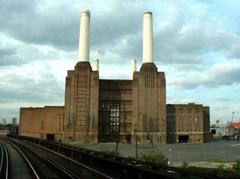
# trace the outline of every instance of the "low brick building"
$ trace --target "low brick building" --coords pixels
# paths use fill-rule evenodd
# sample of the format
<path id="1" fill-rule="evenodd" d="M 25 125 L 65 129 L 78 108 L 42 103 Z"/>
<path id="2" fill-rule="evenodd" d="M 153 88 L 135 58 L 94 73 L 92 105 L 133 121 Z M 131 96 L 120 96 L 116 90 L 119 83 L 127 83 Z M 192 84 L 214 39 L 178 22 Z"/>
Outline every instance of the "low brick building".
<path id="1" fill-rule="evenodd" d="M 210 128 L 209 107 L 198 104 L 191 103 L 187 104 L 168 104 L 167 107 L 167 142 L 170 143 L 198 143 L 205 142 L 209 141 L 210 137 Z"/>
<path id="2" fill-rule="evenodd" d="M 56 140 L 58 141 L 63 139 L 63 125 L 64 111 L 64 107 L 62 106 L 46 106 L 44 107 L 36 107 L 20 108 L 20 116 L 19 131 L 19 135 L 33 137 L 52 140 Z"/>

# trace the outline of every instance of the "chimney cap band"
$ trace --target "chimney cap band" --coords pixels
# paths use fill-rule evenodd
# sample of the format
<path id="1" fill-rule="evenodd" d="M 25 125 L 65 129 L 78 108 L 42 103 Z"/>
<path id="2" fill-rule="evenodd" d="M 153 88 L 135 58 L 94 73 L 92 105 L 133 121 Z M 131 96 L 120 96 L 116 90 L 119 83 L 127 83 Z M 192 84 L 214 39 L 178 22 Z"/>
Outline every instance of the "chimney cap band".
<path id="1" fill-rule="evenodd" d="M 84 15 L 90 16 L 90 11 L 88 10 L 83 11 L 81 12 L 81 16 Z"/>
<path id="2" fill-rule="evenodd" d="M 150 11 L 144 11 L 144 15 L 151 15 L 152 17 L 152 12 Z"/>

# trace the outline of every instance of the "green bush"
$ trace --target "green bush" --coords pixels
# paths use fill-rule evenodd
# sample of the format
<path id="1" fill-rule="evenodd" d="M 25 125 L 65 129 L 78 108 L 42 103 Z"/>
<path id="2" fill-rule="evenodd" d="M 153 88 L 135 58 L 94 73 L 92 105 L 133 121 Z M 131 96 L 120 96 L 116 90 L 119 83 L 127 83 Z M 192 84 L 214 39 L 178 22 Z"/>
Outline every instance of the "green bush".
<path id="1" fill-rule="evenodd" d="M 218 165 L 217 169 L 221 169 L 219 170 L 224 169 L 224 165 L 220 164 L 222 165 Z"/>
<path id="2" fill-rule="evenodd" d="M 144 161 L 142 162 L 146 162 L 150 164 L 163 165 L 167 165 L 168 161 L 168 160 L 161 152 L 154 150 L 151 150 L 147 151 L 140 155 L 139 160 Z"/>
<path id="3" fill-rule="evenodd" d="M 183 168 L 187 168 L 189 164 L 185 161 L 184 161 L 181 166 Z"/>
<path id="4" fill-rule="evenodd" d="M 237 160 L 235 164 L 233 165 L 233 169 L 240 172 L 240 160 Z"/>
<path id="5" fill-rule="evenodd" d="M 196 175 L 203 176 L 201 177 L 207 176 L 211 178 L 221 178 L 219 177 L 226 178 L 226 179 L 229 178 L 239 179 L 240 177 L 240 173 L 229 170 L 224 169 L 220 167 L 218 168 L 204 168 L 198 167 L 190 166 L 184 169 L 182 168 L 181 167 L 181 171 L 183 171 L 189 174 L 190 175 Z"/>

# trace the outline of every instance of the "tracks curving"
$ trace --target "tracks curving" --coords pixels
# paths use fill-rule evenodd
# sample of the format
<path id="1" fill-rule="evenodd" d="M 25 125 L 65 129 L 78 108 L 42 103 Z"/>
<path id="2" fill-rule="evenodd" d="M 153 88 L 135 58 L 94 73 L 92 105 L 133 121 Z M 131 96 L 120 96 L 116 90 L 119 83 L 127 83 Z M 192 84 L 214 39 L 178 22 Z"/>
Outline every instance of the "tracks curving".
<path id="1" fill-rule="evenodd" d="M 6 148 L 3 144 L 0 143 L 1 156 L 0 167 L 0 178 L 5 179 L 7 179 L 9 176 L 8 177 L 9 173 L 9 156 L 8 152 Z"/>
<path id="2" fill-rule="evenodd" d="M 93 179 L 112 178 L 98 171 L 76 161 L 72 159 L 55 152 L 37 145 L 21 141 L 20 143 L 18 140 L 11 140 L 12 144 L 13 143 L 21 149 L 32 162 L 33 160 L 33 168 L 35 168 L 38 172 L 42 179 L 43 178 L 86 178 Z"/>
<path id="3" fill-rule="evenodd" d="M 39 179 L 39 177 L 36 171 L 26 156 L 18 146 L 17 146 L 13 143 L 9 141 L 4 140 L 0 140 L 1 152 L 1 157 L 0 168 L 1 166 L 0 178 L 10 178 L 14 179 L 16 178 L 35 179 Z"/>

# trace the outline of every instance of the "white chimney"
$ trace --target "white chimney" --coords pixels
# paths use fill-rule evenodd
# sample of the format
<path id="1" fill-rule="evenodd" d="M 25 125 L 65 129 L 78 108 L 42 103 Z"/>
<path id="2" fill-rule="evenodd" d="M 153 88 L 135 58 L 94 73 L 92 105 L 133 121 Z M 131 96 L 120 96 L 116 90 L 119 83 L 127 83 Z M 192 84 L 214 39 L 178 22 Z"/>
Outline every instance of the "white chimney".
<path id="1" fill-rule="evenodd" d="M 88 63 L 89 59 L 90 41 L 90 11 L 86 10 L 88 11 L 85 11 L 81 12 L 80 19 L 80 25 L 79 46 L 79 50 L 78 55 L 79 61 L 87 61 Z"/>
<path id="2" fill-rule="evenodd" d="M 99 59 L 95 59 L 93 62 L 93 66 L 91 67 L 93 67 L 93 71 L 99 71 Z"/>
<path id="3" fill-rule="evenodd" d="M 131 68 L 132 78 L 133 76 L 133 75 L 136 70 L 136 61 L 137 60 L 133 59 L 131 61 Z"/>
<path id="4" fill-rule="evenodd" d="M 152 12 L 144 12 L 143 23 L 143 63 L 153 63 L 153 33 L 152 16 Z"/>

